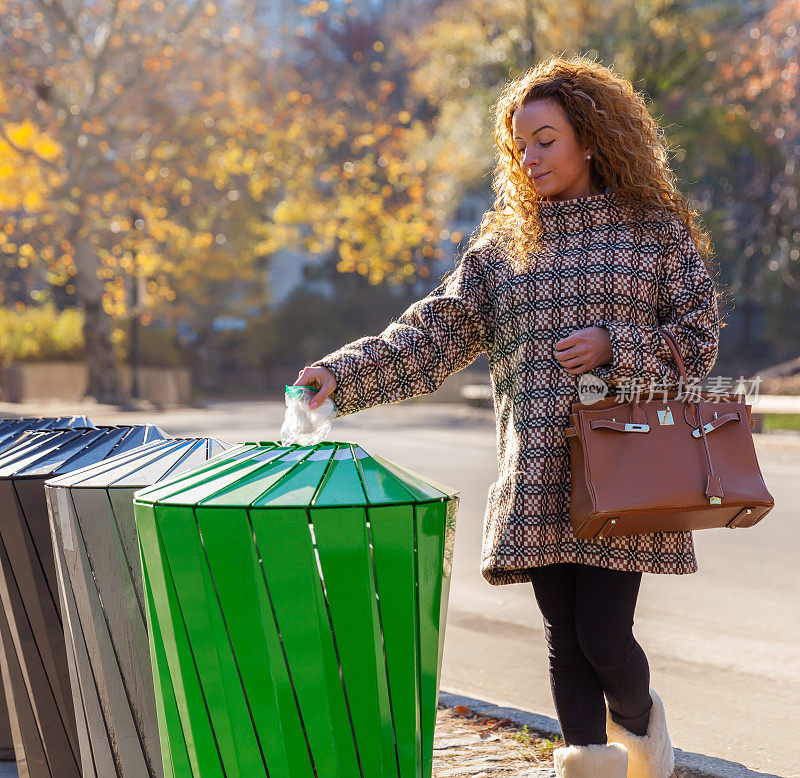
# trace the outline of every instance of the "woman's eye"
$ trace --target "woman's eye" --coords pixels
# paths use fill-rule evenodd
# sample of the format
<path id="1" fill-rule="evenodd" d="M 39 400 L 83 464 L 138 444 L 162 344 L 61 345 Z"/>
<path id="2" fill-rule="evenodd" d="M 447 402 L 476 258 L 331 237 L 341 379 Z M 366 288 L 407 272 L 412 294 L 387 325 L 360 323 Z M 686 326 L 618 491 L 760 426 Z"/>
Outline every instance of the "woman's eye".
<path id="1" fill-rule="evenodd" d="M 543 147 L 548 147 L 554 143 L 556 141 L 552 140 L 551 141 L 544 143 L 539 144 Z M 517 151 L 520 155 L 523 155 L 525 151 L 525 147 L 519 148 L 518 146 Z"/>

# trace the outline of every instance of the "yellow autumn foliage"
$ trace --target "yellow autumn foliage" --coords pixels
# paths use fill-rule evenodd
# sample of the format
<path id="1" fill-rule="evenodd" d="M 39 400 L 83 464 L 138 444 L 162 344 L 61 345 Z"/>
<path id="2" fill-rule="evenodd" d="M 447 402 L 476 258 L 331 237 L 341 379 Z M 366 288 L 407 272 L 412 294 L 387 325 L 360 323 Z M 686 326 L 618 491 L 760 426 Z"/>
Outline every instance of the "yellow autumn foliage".
<path id="1" fill-rule="evenodd" d="M 51 304 L 40 306 L 30 306 L 18 310 L 14 308 L 0 307 L 0 365 L 5 366 L 13 362 L 26 362 L 56 359 L 61 360 L 71 360 L 80 358 L 83 347 L 83 314 L 76 309 L 67 309 L 60 312 Z"/>

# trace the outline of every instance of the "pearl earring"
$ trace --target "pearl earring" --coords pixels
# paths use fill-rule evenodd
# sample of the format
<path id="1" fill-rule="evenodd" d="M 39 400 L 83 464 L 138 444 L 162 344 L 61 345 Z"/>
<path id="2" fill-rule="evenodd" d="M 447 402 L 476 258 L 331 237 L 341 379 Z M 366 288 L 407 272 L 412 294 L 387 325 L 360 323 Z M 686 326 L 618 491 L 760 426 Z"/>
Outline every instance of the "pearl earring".
<path id="1" fill-rule="evenodd" d="M 591 154 L 588 154 L 586 158 L 589 159 L 591 158 Z"/>

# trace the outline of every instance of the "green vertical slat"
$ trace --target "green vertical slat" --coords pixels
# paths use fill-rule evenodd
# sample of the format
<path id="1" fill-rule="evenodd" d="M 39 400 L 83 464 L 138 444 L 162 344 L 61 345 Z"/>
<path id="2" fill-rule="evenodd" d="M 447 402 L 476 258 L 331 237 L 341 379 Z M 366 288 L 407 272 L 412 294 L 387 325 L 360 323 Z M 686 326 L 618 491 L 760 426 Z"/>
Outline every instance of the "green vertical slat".
<path id="1" fill-rule="evenodd" d="M 366 499 L 360 477 L 352 456 L 352 448 L 348 445 L 340 445 L 335 452 L 321 485 L 312 504 L 317 507 L 340 505 L 365 505 Z"/>
<path id="2" fill-rule="evenodd" d="M 244 471 L 248 472 L 263 463 L 263 459 L 270 456 L 269 452 L 260 452 L 256 449 L 244 449 L 230 454 L 230 450 L 194 470 L 177 475 L 164 481 L 137 491 L 136 498 L 148 503 L 169 503 L 174 497 L 179 497 L 178 504 L 195 505 L 193 497 L 195 488 L 199 499 L 206 495 L 208 483 L 212 483 L 212 488 L 222 488 L 220 484 L 230 481 L 230 477 Z"/>
<path id="3" fill-rule="evenodd" d="M 423 777 L 428 778 L 432 772 L 432 754 L 438 692 L 438 661 L 439 645 L 446 503 L 442 502 L 415 505 L 419 599 L 420 693 L 423 766 Z"/>
<path id="4" fill-rule="evenodd" d="M 193 778 L 195 774 L 191 766 L 175 697 L 158 619 L 155 616 L 155 607 L 146 564 L 143 560 L 142 565 L 143 576 L 142 580 L 148 620 L 148 638 L 154 684 L 157 719 L 164 774 L 164 778 Z"/>
<path id="5" fill-rule="evenodd" d="M 356 463 L 360 471 L 366 493 L 370 503 L 376 504 L 389 503 L 409 503 L 414 501 L 414 494 L 404 485 L 403 481 L 378 463 L 358 446 L 353 446 Z"/>
<path id="6" fill-rule="evenodd" d="M 419 683 L 418 616 L 413 506 L 372 507 L 368 510 L 380 609 L 389 679 L 389 688 L 402 778 L 422 778 L 422 765 Z"/>
<path id="7" fill-rule="evenodd" d="M 162 508 L 134 503 L 135 515 L 143 563 L 151 590 L 153 610 L 148 612 L 149 623 L 157 622 L 160 629 L 170 678 L 182 725 L 182 735 L 185 739 L 192 771 L 192 778 L 223 778 L 220 758 L 196 670 L 185 626 L 156 521 L 155 510 L 160 512 L 159 521 L 170 518 L 169 508 L 165 516 Z M 157 686 L 157 694 L 171 694 Z"/>
<path id="8" fill-rule="evenodd" d="M 234 473 L 227 483 L 223 483 L 220 479 L 204 486 L 208 494 L 179 494 L 179 500 L 184 501 L 188 496 L 199 504 L 214 507 L 241 506 L 251 505 L 257 499 L 297 467 L 300 460 L 290 452 L 283 453 L 277 461 L 261 462 L 250 460 L 253 465 L 260 465 L 249 468 L 247 472 Z"/>
<path id="9" fill-rule="evenodd" d="M 442 584 L 440 598 L 438 659 L 437 668 L 436 688 L 438 693 L 441 676 L 449 598 L 455 540 L 456 518 L 460 499 L 455 495 L 446 502 L 445 515 L 444 542 L 442 571 Z"/>
<path id="10" fill-rule="evenodd" d="M 399 479 L 403 481 L 404 487 L 414 493 L 416 502 L 440 499 L 454 495 L 455 491 L 404 466 L 402 467 L 377 455 L 372 455 L 372 459 L 379 465 L 395 475 Z"/>
<path id="11" fill-rule="evenodd" d="M 250 517 L 262 559 L 262 567 L 274 608 L 313 757 L 317 778 L 338 778 L 359 775 L 353 735 L 348 716 L 328 617 L 324 604 L 322 587 L 313 550 L 307 512 L 301 509 L 281 510 L 279 514 L 269 509 L 250 509 Z"/>
<path id="12" fill-rule="evenodd" d="M 256 776 L 264 775 L 264 765 L 225 625 L 200 539 L 193 508 L 157 506 L 156 513 L 166 558 L 174 580 L 175 590 L 183 617 L 189 641 L 199 672 L 202 689 L 226 774 Z"/>
<path id="13" fill-rule="evenodd" d="M 309 505 L 329 464 L 334 448 L 328 445 L 321 445 L 304 460 L 300 462 L 287 474 L 264 494 L 253 502 L 253 507 L 299 507 Z"/>
<path id="14" fill-rule="evenodd" d="M 343 677 L 356 736 L 358 752 L 365 778 L 398 777 L 398 771 L 375 589 L 367 532 L 365 510 L 358 508 L 314 509 L 310 511 Z"/>
<path id="15" fill-rule="evenodd" d="M 246 509 L 196 508 L 196 515 L 233 650 L 265 757 L 270 778 L 313 778 L 313 771 L 297 707 L 255 548 Z M 281 553 L 281 565 L 288 562 Z"/>

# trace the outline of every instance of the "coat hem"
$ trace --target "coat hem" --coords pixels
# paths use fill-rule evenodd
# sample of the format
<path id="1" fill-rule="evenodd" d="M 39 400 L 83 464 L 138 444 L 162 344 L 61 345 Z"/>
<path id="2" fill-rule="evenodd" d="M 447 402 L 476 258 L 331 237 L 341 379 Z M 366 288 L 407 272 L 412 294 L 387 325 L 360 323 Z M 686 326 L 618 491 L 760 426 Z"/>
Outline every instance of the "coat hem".
<path id="1" fill-rule="evenodd" d="M 499 565 L 489 566 L 484 562 L 481 567 L 481 574 L 488 583 L 495 586 L 508 585 L 518 583 L 530 583 L 530 579 L 527 571 L 531 568 L 566 562 L 578 563 L 610 569 L 632 572 L 647 572 L 655 574 L 685 575 L 695 573 L 699 569 L 696 560 L 691 563 L 676 564 L 666 569 L 664 563 L 657 563 L 639 560 L 627 563 L 624 569 L 608 563 L 615 560 L 591 558 L 565 558 L 546 562 L 504 567 Z"/>

